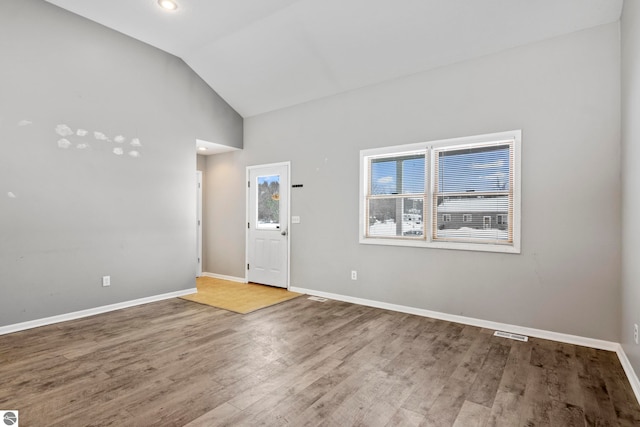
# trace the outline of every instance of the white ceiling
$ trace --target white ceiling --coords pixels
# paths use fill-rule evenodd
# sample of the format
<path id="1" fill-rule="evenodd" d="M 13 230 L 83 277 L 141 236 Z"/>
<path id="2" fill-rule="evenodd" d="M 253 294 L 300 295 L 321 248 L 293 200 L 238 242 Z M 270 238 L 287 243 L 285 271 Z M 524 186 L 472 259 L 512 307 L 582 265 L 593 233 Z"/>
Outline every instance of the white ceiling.
<path id="1" fill-rule="evenodd" d="M 156 0 L 46 0 L 52 3 L 180 57 L 238 112 L 247 117 L 483 55 L 532 42 L 615 21 L 620 18 L 623 0 L 176 0 L 180 6 L 176 12 L 161 11 Z"/>

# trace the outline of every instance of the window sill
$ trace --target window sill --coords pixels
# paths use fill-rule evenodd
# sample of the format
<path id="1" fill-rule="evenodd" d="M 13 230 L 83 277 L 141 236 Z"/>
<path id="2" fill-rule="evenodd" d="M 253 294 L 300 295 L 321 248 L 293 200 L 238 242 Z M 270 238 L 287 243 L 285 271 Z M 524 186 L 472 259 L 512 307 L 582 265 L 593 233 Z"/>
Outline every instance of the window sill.
<path id="1" fill-rule="evenodd" d="M 520 248 L 518 244 L 510 245 L 489 244 L 475 243 L 439 242 L 428 242 L 424 240 L 397 239 L 389 238 L 368 238 L 361 236 L 359 240 L 360 245 L 361 244 L 410 247 L 429 248 L 455 250 L 504 253 L 520 254 Z"/>

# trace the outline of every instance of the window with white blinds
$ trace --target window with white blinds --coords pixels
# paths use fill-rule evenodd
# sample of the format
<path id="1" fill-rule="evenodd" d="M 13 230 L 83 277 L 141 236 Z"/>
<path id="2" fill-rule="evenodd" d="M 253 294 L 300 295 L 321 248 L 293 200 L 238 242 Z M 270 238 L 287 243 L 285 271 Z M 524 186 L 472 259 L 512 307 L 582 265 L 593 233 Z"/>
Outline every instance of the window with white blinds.
<path id="1" fill-rule="evenodd" d="M 360 242 L 363 243 L 520 253 L 520 156 L 521 130 L 494 134 L 367 150 L 361 150 L 360 223 Z"/>

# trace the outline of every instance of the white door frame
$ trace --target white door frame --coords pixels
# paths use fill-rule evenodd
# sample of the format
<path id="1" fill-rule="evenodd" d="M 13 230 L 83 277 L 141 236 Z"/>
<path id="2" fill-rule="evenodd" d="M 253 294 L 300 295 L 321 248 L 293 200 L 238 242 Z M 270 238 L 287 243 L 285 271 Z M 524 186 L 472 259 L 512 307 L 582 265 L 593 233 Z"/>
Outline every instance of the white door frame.
<path id="1" fill-rule="evenodd" d="M 286 167 L 289 184 L 285 191 L 287 195 L 287 216 L 285 220 L 286 228 L 288 234 L 287 243 L 287 254 L 286 277 L 286 289 L 290 289 L 290 253 L 291 231 L 290 223 L 291 211 L 291 162 L 289 161 L 284 162 L 247 166 L 246 169 L 246 182 L 250 183 L 250 174 L 251 170 L 267 167 L 282 166 Z M 244 282 L 248 284 L 248 272 L 246 267 L 249 262 L 249 229 L 248 226 L 245 230 L 245 278 Z M 246 213 L 245 217 L 247 224 L 251 222 L 250 213 L 250 192 L 251 188 L 247 184 L 245 202 L 246 209 Z"/>
<path id="2" fill-rule="evenodd" d="M 202 255 L 202 239 L 203 235 L 202 230 L 203 226 L 202 221 L 202 202 L 203 188 L 202 190 L 203 173 L 200 171 L 196 171 L 196 179 L 197 185 L 196 189 L 197 193 L 196 221 L 197 230 L 196 235 L 197 243 L 196 241 L 197 249 L 196 277 L 202 276 L 202 266 L 203 262 Z"/>

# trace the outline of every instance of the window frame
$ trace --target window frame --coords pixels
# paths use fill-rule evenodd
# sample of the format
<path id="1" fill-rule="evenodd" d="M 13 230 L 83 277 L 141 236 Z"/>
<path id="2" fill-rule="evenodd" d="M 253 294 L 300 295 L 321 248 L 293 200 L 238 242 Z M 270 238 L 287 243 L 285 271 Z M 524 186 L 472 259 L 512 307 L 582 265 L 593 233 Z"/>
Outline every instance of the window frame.
<path id="1" fill-rule="evenodd" d="M 440 140 L 361 150 L 360 155 L 359 223 L 359 243 L 363 244 L 417 247 L 507 253 L 521 253 L 521 148 L 522 130 L 517 130 Z M 431 231 L 434 223 L 433 204 L 433 195 L 435 190 L 433 180 L 434 161 L 433 150 L 446 148 L 457 149 L 490 143 L 500 143 L 508 142 L 513 144 L 513 156 L 511 165 L 513 177 L 513 205 L 512 222 L 513 238 L 510 244 L 490 242 L 468 241 L 449 241 L 433 240 Z M 368 194 L 370 182 L 370 162 L 372 158 L 400 156 L 405 153 L 425 152 L 425 189 L 422 220 L 424 232 L 421 238 L 398 236 L 368 236 Z M 507 214 L 507 225 L 510 218 Z"/>
<path id="2" fill-rule="evenodd" d="M 472 214 L 462 214 L 462 222 L 473 222 L 473 219 Z"/>
<path id="3" fill-rule="evenodd" d="M 423 213 L 422 217 L 424 220 L 424 202 L 428 189 L 426 186 L 422 193 L 402 192 L 397 188 L 398 192 L 384 193 L 380 193 L 374 192 L 369 179 L 366 182 L 367 188 L 365 191 L 366 196 L 365 207 L 367 218 L 371 218 L 370 209 L 370 202 L 377 200 L 394 200 L 403 205 L 406 199 L 423 199 Z M 417 158 L 423 158 L 426 153 L 426 149 L 422 148 L 417 150 L 404 150 L 400 152 L 396 151 L 390 154 L 381 153 L 375 156 L 370 156 L 368 163 L 368 171 L 373 170 L 373 164 L 392 161 L 401 162 Z M 369 230 L 365 230 L 365 234 L 367 238 L 393 239 L 423 239 L 421 237 L 411 237 L 415 234 L 403 233 L 395 236 L 375 235 L 369 235 Z M 426 232 L 424 221 L 422 221 L 421 236 Z M 395 184 L 402 186 L 403 182 L 401 181 Z M 425 177 L 427 167 L 425 163 Z"/>

